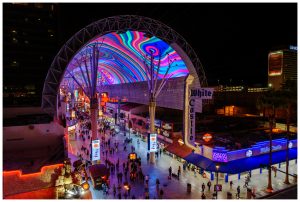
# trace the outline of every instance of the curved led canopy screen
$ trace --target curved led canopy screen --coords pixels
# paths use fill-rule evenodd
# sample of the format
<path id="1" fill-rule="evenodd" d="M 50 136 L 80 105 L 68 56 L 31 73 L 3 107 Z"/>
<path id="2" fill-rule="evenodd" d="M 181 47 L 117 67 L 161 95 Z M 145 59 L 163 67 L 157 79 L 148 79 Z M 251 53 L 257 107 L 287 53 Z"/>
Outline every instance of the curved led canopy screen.
<path id="1" fill-rule="evenodd" d="M 184 62 L 174 49 L 165 42 L 154 36 L 147 37 L 143 32 L 133 31 L 127 31 L 122 33 L 110 33 L 97 38 L 91 41 L 78 51 L 78 52 L 69 63 L 64 77 L 66 81 L 70 79 L 76 79 L 76 83 L 80 83 L 83 86 L 87 86 L 83 84 L 88 84 L 91 79 L 94 72 L 97 72 L 97 86 L 146 81 L 148 76 L 145 63 L 149 66 L 151 63 L 151 51 L 153 56 L 154 72 L 156 76 L 158 70 L 158 78 L 163 79 L 165 74 L 167 78 L 181 77 L 186 76 L 189 72 Z M 92 56 L 93 46 L 96 46 L 99 51 L 98 70 L 96 71 L 91 68 L 93 61 Z M 170 64 L 171 68 L 167 71 Z"/>

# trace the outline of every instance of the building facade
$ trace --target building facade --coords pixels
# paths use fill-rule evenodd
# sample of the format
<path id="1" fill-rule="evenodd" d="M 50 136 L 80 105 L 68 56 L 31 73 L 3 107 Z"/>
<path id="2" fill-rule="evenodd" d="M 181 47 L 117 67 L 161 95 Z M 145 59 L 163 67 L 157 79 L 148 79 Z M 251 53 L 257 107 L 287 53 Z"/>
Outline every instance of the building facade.
<path id="1" fill-rule="evenodd" d="M 297 80 L 297 48 L 291 45 L 289 49 L 284 49 L 270 52 L 268 56 L 268 86 L 276 90 L 280 89 L 282 84 L 287 80 Z"/>

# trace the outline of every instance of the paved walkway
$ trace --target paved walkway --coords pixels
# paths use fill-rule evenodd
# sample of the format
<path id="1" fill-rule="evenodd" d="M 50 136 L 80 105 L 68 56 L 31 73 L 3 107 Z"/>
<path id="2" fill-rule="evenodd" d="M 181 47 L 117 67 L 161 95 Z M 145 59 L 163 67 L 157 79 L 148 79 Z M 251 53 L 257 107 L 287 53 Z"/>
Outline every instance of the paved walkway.
<path id="1" fill-rule="evenodd" d="M 140 146 L 137 145 L 137 136 L 131 135 L 134 143 L 127 145 L 127 151 L 123 151 L 123 142 L 125 138 L 122 132 L 110 139 L 112 139 L 111 143 L 114 144 L 115 140 L 119 142 L 119 151 L 113 155 L 108 154 L 108 158 L 114 163 L 116 163 L 118 158 L 120 159 L 120 168 L 122 168 L 122 163 L 126 161 L 129 153 L 130 153 L 130 145 L 135 146 L 137 155 L 141 157 L 142 161 L 142 168 L 144 175 L 149 175 L 149 187 L 150 199 L 158 198 L 155 181 L 157 177 L 160 181 L 160 186 L 164 191 L 163 199 L 201 199 L 202 192 L 201 191 L 201 187 L 202 183 L 208 184 L 207 183 L 209 179 L 204 178 L 199 174 L 194 175 L 193 171 L 183 171 L 182 167 L 182 163 L 165 154 L 163 154 L 157 159 L 155 164 L 151 164 L 147 162 L 147 143 L 140 140 Z M 265 191 L 267 184 L 267 170 L 264 170 L 262 174 L 252 175 L 249 187 L 256 186 L 257 197 L 259 197 L 267 194 Z M 218 192 L 218 199 L 226 199 L 228 190 L 233 193 L 233 198 L 235 197 L 236 187 L 240 184 L 241 190 L 240 199 L 246 199 L 246 188 L 243 188 L 244 183 L 244 179 L 243 179 L 233 181 L 233 190 L 230 189 L 229 183 L 224 183 L 222 192 Z M 111 199 L 118 198 L 113 196 L 112 192 L 112 188 L 115 183 L 117 187 L 117 180 L 116 175 L 110 175 L 111 188 L 108 195 L 104 195 L 102 191 L 98 191 L 91 187 L 91 191 L 94 199 Z M 277 172 L 277 177 L 272 176 L 272 184 L 274 191 L 289 187 L 283 183 L 285 177 L 283 173 Z M 144 183 L 140 182 L 135 182 L 131 185 L 132 187 L 131 194 L 134 194 L 136 198 L 143 199 L 144 197 Z M 179 180 L 173 178 L 170 180 L 167 178 L 168 174 L 168 169 L 171 165 L 173 172 L 178 170 L 178 166 L 181 166 L 182 173 Z M 213 189 L 213 185 L 209 191 L 206 185 L 205 193 L 207 199 L 212 199 Z M 292 174 L 296 173 L 297 167 L 295 164 L 290 167 L 290 173 Z M 192 189 L 190 194 L 187 193 L 187 183 L 191 183 Z M 70 154 L 73 161 L 77 158 L 71 154 Z M 123 197 L 124 190 L 122 185 L 122 199 Z M 284 165 L 279 169 L 285 170 Z M 292 176 L 290 182 L 294 183 Z M 216 183 L 213 180 L 212 185 Z M 70 144 L 74 145 L 76 144 L 72 143 Z"/>

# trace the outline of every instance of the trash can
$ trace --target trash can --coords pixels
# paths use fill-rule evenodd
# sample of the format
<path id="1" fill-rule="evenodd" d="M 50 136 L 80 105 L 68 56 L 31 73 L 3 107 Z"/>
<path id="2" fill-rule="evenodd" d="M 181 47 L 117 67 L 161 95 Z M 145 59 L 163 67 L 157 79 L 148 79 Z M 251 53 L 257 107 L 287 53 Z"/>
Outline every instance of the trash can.
<path id="1" fill-rule="evenodd" d="M 247 188 L 247 199 L 251 199 L 252 197 L 252 190 L 249 188 Z"/>
<path id="2" fill-rule="evenodd" d="M 191 184 L 189 183 L 187 183 L 187 193 L 191 193 Z"/>
<path id="3" fill-rule="evenodd" d="M 227 199 L 232 199 L 232 193 L 231 192 L 227 192 Z"/>

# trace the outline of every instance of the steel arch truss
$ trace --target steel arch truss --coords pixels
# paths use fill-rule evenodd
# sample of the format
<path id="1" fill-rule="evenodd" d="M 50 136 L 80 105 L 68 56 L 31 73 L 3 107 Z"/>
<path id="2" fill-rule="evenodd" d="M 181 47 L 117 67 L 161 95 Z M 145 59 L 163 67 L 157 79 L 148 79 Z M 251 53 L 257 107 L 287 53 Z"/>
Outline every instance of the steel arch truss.
<path id="1" fill-rule="evenodd" d="M 87 26 L 79 31 L 65 43 L 56 56 L 53 61 L 47 74 L 44 85 L 42 96 L 42 107 L 48 114 L 54 115 L 56 111 L 57 98 L 58 90 L 66 68 L 73 57 L 77 52 L 82 47 L 92 39 L 97 36 L 101 36 L 113 32 L 123 32 L 127 30 L 134 30 L 143 32 L 152 36 L 159 38 L 169 44 L 177 44 L 188 56 L 196 69 L 201 86 L 207 86 L 207 82 L 202 65 L 194 50 L 184 38 L 174 30 L 161 22 L 147 17 L 132 15 L 122 15 L 105 18 L 95 22 Z"/>

